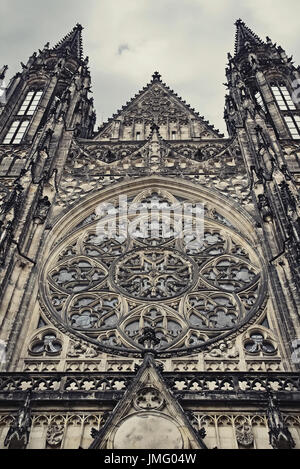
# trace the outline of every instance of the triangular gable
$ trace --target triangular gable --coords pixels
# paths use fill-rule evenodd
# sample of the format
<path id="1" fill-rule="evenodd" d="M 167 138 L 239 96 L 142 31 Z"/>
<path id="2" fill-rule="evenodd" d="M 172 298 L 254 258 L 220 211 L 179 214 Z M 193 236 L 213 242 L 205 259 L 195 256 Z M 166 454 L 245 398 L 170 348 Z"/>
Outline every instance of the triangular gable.
<path id="1" fill-rule="evenodd" d="M 151 353 L 146 353 L 143 363 L 131 385 L 117 405 L 103 427 L 96 435 L 89 449 L 207 449 L 200 436 L 191 425 L 181 406 L 169 391 Z"/>
<path id="2" fill-rule="evenodd" d="M 162 82 L 159 74 L 155 72 L 150 83 L 145 87 L 128 102 L 101 127 L 94 139 L 97 140 L 117 139 L 128 140 L 136 138 L 136 130 L 141 129 L 141 139 L 148 137 L 151 124 L 155 123 L 160 126 L 161 132 L 163 132 L 163 127 L 168 125 L 168 135 L 163 135 L 163 139 L 172 139 L 172 128 L 174 132 L 179 128 L 187 134 L 182 136 L 190 139 L 189 130 L 195 136 L 201 138 L 212 138 L 216 139 L 224 136 L 217 129 L 201 116 L 175 93 L 166 84 Z M 143 138 L 144 130 L 148 125 L 148 134 Z"/>

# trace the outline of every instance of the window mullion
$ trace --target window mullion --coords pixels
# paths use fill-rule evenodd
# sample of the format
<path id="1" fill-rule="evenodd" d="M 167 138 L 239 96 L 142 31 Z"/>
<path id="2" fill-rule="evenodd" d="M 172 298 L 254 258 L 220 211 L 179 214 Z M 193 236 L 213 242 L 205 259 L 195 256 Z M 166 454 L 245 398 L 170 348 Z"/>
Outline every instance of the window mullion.
<path id="1" fill-rule="evenodd" d="M 13 143 L 16 137 L 16 135 L 17 135 L 22 123 L 22 122 L 23 121 L 19 120 L 18 126 L 17 126 L 15 131 L 11 139 L 10 138 L 10 143 Z"/>
<path id="2" fill-rule="evenodd" d="M 36 93 L 37 92 L 34 92 L 28 105 L 26 109 L 25 115 L 27 115 L 28 112 L 31 106 L 34 99 L 35 99 Z"/>
<path id="3" fill-rule="evenodd" d="M 278 87 L 283 101 L 287 109 L 289 109 L 289 105 L 288 104 L 285 96 L 283 92 L 282 91 L 281 87 Z"/>

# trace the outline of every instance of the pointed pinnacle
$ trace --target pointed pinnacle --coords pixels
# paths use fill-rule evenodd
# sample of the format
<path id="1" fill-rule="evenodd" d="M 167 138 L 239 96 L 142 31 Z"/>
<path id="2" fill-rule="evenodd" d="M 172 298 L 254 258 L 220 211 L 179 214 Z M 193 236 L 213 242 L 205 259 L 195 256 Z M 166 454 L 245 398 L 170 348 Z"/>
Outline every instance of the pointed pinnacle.
<path id="1" fill-rule="evenodd" d="M 83 58 L 82 49 L 82 39 L 81 32 L 83 28 L 81 24 L 77 23 L 73 29 L 57 43 L 53 50 L 69 50 L 70 53 L 74 55 L 78 58 L 81 59 Z"/>
<path id="2" fill-rule="evenodd" d="M 157 81 L 161 82 L 161 74 L 160 76 L 159 72 L 156 71 L 152 76 L 152 82 Z"/>
<path id="3" fill-rule="evenodd" d="M 238 19 L 235 23 L 237 30 L 236 29 L 235 42 L 235 53 L 237 54 L 245 47 L 247 43 L 250 44 L 258 46 L 264 44 L 264 43 L 246 24 L 240 19 Z"/>
<path id="4" fill-rule="evenodd" d="M 6 72 L 8 69 L 8 65 L 4 65 L 0 70 L 0 80 L 3 80 L 5 77 Z"/>
<path id="5" fill-rule="evenodd" d="M 237 26 L 241 24 L 245 25 L 245 23 L 240 19 L 236 20 L 236 22 L 234 24 Z"/>
<path id="6" fill-rule="evenodd" d="M 150 128 L 151 132 L 158 132 L 159 130 L 159 125 L 158 125 L 154 122 L 152 122 Z"/>

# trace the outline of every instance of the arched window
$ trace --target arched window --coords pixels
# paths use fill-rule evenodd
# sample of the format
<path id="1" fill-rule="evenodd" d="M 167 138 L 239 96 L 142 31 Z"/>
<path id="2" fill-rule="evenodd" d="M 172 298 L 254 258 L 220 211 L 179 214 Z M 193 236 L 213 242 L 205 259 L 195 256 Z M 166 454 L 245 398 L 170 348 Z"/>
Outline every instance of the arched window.
<path id="1" fill-rule="evenodd" d="M 281 111 L 282 110 L 296 110 L 296 109 L 295 105 L 287 88 L 283 83 L 278 83 L 274 82 L 271 84 L 271 88 L 276 101 Z"/>
<path id="2" fill-rule="evenodd" d="M 28 127 L 30 121 L 28 120 L 21 120 L 15 119 L 12 123 L 4 139 L 3 143 L 6 144 L 19 144 L 21 141 Z"/>
<path id="3" fill-rule="evenodd" d="M 290 132 L 292 139 L 299 139 L 300 137 L 300 116 L 298 115 L 290 115 L 288 116 L 284 116 L 285 121 Z"/>
<path id="4" fill-rule="evenodd" d="M 292 99 L 291 95 L 288 89 L 284 83 L 280 82 L 272 82 L 271 87 L 272 91 L 280 110 L 283 111 L 283 117 L 292 139 L 300 139 L 300 115 L 298 115 L 296 106 Z"/>
<path id="5" fill-rule="evenodd" d="M 34 90 L 28 92 L 17 114 L 20 116 L 23 115 L 28 115 L 32 116 L 34 113 L 37 107 L 43 92 L 42 90 L 34 91 Z"/>
<path id="6" fill-rule="evenodd" d="M 39 88 L 38 90 L 32 90 L 28 91 L 17 112 L 14 119 L 11 124 L 7 133 L 4 138 L 3 143 L 6 144 L 20 144 L 28 128 L 33 115 L 37 108 L 39 102 L 43 93 Z"/>

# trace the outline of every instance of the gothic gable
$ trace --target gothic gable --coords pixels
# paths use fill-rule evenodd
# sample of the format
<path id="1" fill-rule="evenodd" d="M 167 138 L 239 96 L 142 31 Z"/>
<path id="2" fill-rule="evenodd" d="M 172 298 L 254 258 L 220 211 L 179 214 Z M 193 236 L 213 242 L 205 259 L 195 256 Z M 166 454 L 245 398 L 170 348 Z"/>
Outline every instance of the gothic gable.
<path id="1" fill-rule="evenodd" d="M 206 435 L 204 431 L 196 431 L 192 426 L 181 406 L 170 392 L 155 361 L 152 352 L 145 355 L 144 361 L 130 387 L 113 411 L 100 431 L 93 429 L 94 442 L 90 445 L 90 449 L 179 449 L 207 449 L 202 439 Z"/>
<path id="2" fill-rule="evenodd" d="M 159 73 L 155 72 L 150 83 L 145 87 L 129 102 L 100 128 L 95 140 L 99 141 L 116 140 L 143 140 L 147 139 L 151 131 L 151 125 L 154 123 L 159 125 L 162 137 L 167 140 L 198 139 L 215 139 L 223 136 L 210 124 L 175 93 L 164 83 L 162 82 Z"/>

